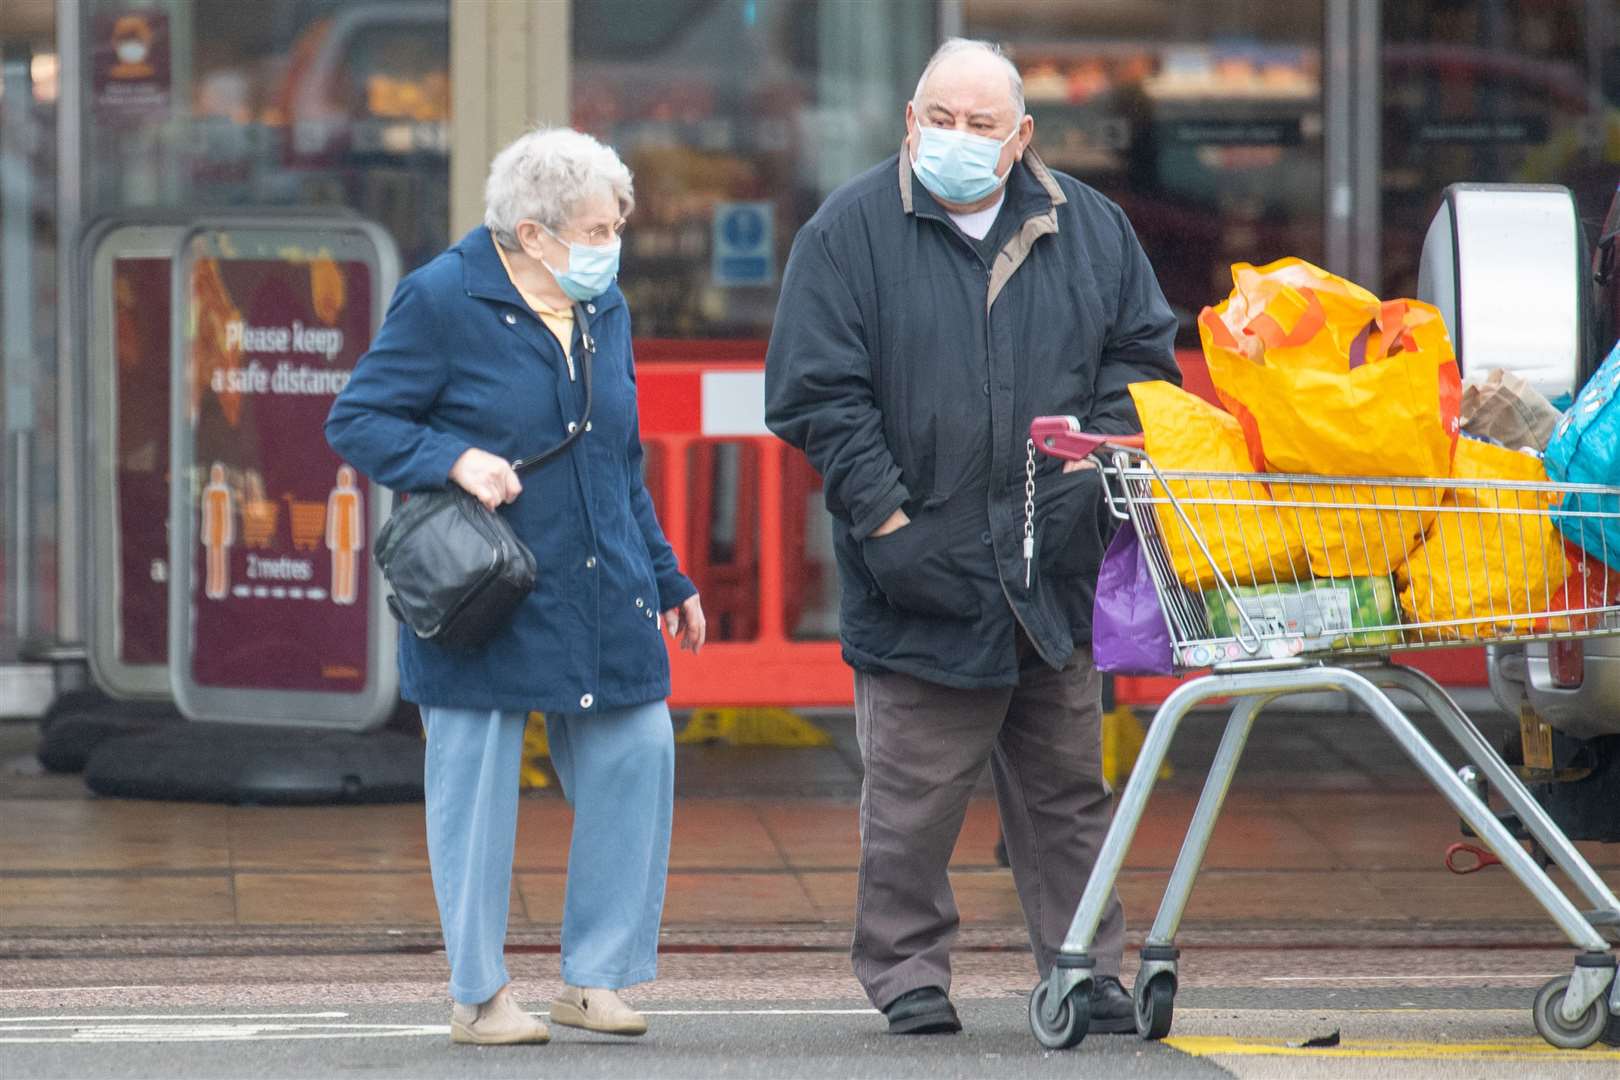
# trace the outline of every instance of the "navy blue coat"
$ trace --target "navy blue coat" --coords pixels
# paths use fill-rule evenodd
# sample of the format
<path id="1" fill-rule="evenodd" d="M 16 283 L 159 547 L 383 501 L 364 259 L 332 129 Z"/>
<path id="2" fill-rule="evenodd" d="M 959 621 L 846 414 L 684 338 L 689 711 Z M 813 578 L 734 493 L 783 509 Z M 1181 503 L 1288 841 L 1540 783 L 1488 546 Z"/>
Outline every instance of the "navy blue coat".
<path id="1" fill-rule="evenodd" d="M 430 706 L 585 714 L 657 701 L 669 694 L 669 661 L 657 613 L 678 606 L 697 591 L 677 566 L 644 483 L 628 306 L 616 285 L 585 308 L 596 343 L 593 411 L 588 432 L 562 456 L 522 474 L 523 494 L 501 510 L 540 563 L 537 585 L 507 628 L 478 649 L 453 649 L 422 641 L 402 627 L 398 651 L 403 697 Z M 523 301 L 502 265 L 489 230 L 482 226 L 400 282 L 377 337 L 330 411 L 325 434 L 336 452 L 379 485 L 405 492 L 442 488 L 455 461 L 471 446 L 513 460 L 556 446 L 584 410 L 584 391 L 554 336 Z M 577 325 L 572 352 L 577 361 L 583 353 Z"/>

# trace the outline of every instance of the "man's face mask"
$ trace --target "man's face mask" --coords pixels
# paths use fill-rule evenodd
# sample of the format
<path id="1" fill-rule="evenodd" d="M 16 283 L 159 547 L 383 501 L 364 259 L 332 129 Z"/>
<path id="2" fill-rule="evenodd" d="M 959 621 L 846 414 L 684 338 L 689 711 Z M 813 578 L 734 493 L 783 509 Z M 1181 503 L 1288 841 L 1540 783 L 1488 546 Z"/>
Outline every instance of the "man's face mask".
<path id="1" fill-rule="evenodd" d="M 1018 135 L 1018 126 L 1003 141 L 958 130 L 923 126 L 919 123 L 917 144 L 913 170 L 924 185 L 935 197 L 949 203 L 966 204 L 985 198 L 999 187 L 1004 178 L 995 171 L 1003 148 Z"/>

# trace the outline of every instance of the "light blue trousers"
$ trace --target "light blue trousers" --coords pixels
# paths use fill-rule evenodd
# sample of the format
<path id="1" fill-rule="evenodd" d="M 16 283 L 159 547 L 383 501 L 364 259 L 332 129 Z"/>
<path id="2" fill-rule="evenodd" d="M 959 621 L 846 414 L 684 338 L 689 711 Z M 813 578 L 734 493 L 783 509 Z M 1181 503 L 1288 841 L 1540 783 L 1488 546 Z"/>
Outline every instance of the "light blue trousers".
<path id="1" fill-rule="evenodd" d="M 671 833 L 674 761 L 673 732 L 666 704 L 662 702 L 585 716 L 547 715 L 547 730 L 551 759 L 574 811 L 562 931 L 562 976 L 567 985 L 615 989 L 654 979 Z M 482 1004 L 509 982 L 504 955 L 515 844 L 525 714 L 426 707 L 422 711 L 427 734 L 425 780 L 427 837 L 431 872 L 451 973 L 450 994 L 460 1004 Z"/>

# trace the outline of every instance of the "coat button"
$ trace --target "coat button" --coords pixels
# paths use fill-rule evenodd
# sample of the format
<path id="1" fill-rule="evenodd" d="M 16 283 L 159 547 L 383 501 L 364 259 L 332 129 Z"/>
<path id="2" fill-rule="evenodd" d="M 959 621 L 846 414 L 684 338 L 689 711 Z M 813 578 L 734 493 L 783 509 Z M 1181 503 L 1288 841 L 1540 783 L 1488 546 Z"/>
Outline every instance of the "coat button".
<path id="1" fill-rule="evenodd" d="M 989 396 L 991 392 L 991 388 L 990 383 L 987 381 L 983 383 L 982 389 L 985 396 Z"/>
<path id="2" fill-rule="evenodd" d="M 585 425 L 585 431 L 589 432 L 593 430 L 592 422 L 587 421 Z"/>
<path id="3" fill-rule="evenodd" d="M 594 569 L 597 564 L 597 559 L 593 556 L 586 559 L 585 565 L 587 569 Z"/>
<path id="4" fill-rule="evenodd" d="M 982 531 L 980 537 L 981 544 L 989 547 L 992 543 L 992 534 L 988 531 Z"/>
<path id="5" fill-rule="evenodd" d="M 517 318 L 514 313 L 509 312 L 504 315 L 505 322 L 509 325 L 515 325 Z"/>
<path id="6" fill-rule="evenodd" d="M 571 434 L 575 433 L 578 427 L 577 423 L 573 422 L 569 422 L 567 426 L 567 432 Z"/>
<path id="7" fill-rule="evenodd" d="M 643 599 L 638 597 L 635 601 L 635 604 L 638 609 L 645 608 L 645 603 Z"/>
<path id="8" fill-rule="evenodd" d="M 595 314 L 597 309 L 593 302 L 586 305 L 586 310 L 588 314 Z"/>
<path id="9" fill-rule="evenodd" d="M 583 709 L 590 709 L 594 703 L 594 698 L 592 694 L 586 693 L 580 698 L 580 707 Z"/>

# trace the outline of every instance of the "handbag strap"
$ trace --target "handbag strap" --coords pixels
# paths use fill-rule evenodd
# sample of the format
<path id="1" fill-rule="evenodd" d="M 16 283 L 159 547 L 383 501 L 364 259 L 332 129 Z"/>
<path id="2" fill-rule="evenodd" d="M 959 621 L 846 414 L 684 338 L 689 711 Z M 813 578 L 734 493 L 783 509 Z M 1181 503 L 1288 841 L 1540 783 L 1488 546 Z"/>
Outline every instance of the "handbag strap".
<path id="1" fill-rule="evenodd" d="M 513 461 L 512 468 L 517 472 L 523 472 L 552 460 L 564 452 L 585 433 L 591 415 L 593 403 L 592 363 L 595 353 L 596 344 L 581 304 L 577 300 L 574 304 L 575 317 L 580 330 L 582 350 L 581 361 L 585 393 L 585 404 L 583 414 L 567 437 L 557 445 L 539 454 Z"/>

